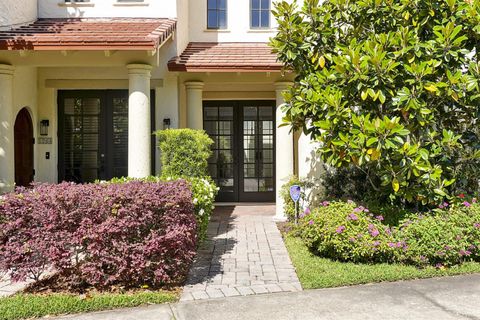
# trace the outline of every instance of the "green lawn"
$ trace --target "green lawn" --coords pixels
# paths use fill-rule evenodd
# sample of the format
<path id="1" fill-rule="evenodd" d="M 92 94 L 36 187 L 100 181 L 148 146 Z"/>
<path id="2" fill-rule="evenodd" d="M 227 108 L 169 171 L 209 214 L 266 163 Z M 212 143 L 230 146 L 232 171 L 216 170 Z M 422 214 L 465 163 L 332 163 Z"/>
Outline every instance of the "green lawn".
<path id="1" fill-rule="evenodd" d="M 178 294 L 171 292 L 159 291 L 157 292 L 141 292 L 121 294 L 95 294 L 89 297 L 64 294 L 47 294 L 43 295 L 37 294 L 18 294 L 10 297 L 0 298 L 0 320 L 28 319 L 52 315 L 58 315 L 105 310 L 117 308 L 132 307 L 149 304 L 158 304 L 177 301 Z"/>
<path id="2" fill-rule="evenodd" d="M 306 246 L 302 243 L 301 239 L 291 236 L 286 236 L 285 241 L 286 245 L 300 281 L 305 289 L 324 288 L 369 283 L 387 281 L 393 281 L 453 275 L 473 273 L 480 273 L 480 263 L 466 263 L 460 266 L 444 269 L 442 270 L 434 268 L 419 269 L 415 267 L 397 264 L 359 264 L 334 261 L 316 256 L 309 252 Z"/>

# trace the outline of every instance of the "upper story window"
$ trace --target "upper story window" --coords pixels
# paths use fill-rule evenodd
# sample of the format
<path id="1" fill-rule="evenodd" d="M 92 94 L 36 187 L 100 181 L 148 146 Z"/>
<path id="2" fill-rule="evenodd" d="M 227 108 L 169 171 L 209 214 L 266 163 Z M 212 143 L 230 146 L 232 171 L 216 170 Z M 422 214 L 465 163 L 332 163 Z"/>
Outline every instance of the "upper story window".
<path id="1" fill-rule="evenodd" d="M 227 29 L 227 7 L 226 0 L 207 0 L 207 29 Z"/>
<path id="2" fill-rule="evenodd" d="M 251 20 L 250 24 L 251 28 L 270 28 L 270 0 L 251 0 Z"/>

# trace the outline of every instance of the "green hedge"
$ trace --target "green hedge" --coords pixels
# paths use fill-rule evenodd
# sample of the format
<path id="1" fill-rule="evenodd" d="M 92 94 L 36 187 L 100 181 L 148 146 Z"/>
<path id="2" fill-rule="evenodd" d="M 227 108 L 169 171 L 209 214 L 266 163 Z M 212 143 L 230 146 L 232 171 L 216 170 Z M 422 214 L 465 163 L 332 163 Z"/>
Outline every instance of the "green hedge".
<path id="1" fill-rule="evenodd" d="M 158 145 L 161 151 L 162 171 L 162 177 L 166 178 L 171 177 L 204 177 L 208 176 L 208 160 L 212 153 L 211 148 L 213 141 L 203 130 L 183 129 L 169 129 L 155 132 L 158 138 Z"/>

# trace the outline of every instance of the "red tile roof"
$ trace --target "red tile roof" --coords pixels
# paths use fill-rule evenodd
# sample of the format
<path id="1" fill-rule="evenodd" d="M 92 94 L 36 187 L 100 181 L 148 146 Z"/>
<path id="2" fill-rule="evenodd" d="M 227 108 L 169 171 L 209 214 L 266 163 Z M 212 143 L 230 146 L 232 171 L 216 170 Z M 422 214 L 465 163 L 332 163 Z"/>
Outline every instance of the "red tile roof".
<path id="1" fill-rule="evenodd" d="M 117 18 L 69 18 L 67 19 L 40 19 L 30 24 L 18 27 L 5 31 L 0 31 L 0 50 L 155 50 L 176 30 L 176 21 L 172 19 Z"/>
<path id="2" fill-rule="evenodd" d="M 249 71 L 253 72 L 264 71 L 280 71 L 283 65 L 278 62 L 276 56 L 267 43 L 194 43 L 189 44 L 185 50 L 180 56 L 173 59 L 167 64 L 170 71 L 203 72 L 213 71 L 218 72 L 226 72 Z"/>

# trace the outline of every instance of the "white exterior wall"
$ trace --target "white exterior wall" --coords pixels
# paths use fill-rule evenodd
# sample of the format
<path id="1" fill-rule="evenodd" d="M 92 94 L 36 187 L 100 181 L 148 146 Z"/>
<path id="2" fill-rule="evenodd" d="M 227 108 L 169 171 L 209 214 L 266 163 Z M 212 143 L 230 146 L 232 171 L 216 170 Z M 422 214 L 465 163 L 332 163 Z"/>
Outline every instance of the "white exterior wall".
<path id="1" fill-rule="evenodd" d="M 194 14 L 190 14 L 189 21 L 190 32 L 189 37 L 191 42 L 268 42 L 270 37 L 274 36 L 277 24 L 272 14 L 270 20 L 271 29 L 250 29 L 250 0 L 227 0 L 227 29 L 223 30 L 207 30 L 207 0 L 190 0 L 189 12 Z"/>
<path id="2" fill-rule="evenodd" d="M 115 0 L 92 0 L 87 3 L 66 3 L 62 0 L 39 0 L 38 14 L 40 18 L 56 18 L 79 17 L 87 18 L 100 17 L 120 17 L 153 18 L 173 18 L 177 16 L 176 0 L 146 0 L 142 3 L 119 3 Z"/>
<path id="3" fill-rule="evenodd" d="M 8 28 L 12 25 L 24 24 L 36 20 L 37 16 L 37 0 L 0 0 L 0 29 Z"/>

